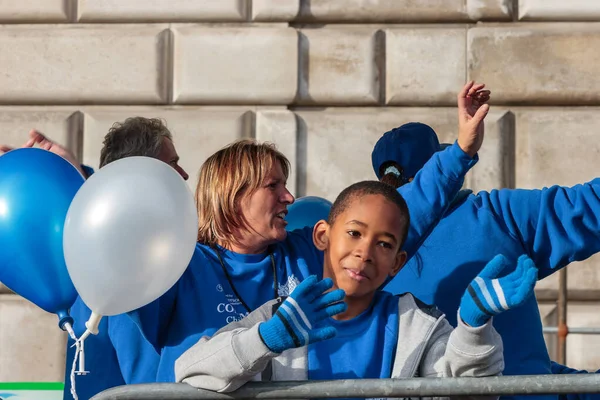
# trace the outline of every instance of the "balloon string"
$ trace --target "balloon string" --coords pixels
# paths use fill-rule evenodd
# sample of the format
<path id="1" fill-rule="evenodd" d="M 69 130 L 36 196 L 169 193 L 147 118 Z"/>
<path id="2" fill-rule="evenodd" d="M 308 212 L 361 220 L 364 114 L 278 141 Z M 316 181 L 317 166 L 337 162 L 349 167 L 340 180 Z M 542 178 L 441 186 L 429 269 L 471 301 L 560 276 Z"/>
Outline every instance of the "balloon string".
<path id="1" fill-rule="evenodd" d="M 70 377 L 71 387 L 70 391 L 72 396 L 74 400 L 78 400 L 78 397 L 76 391 L 75 374 L 76 366 L 79 356 L 80 352 L 82 351 L 80 342 L 79 340 L 75 340 L 75 344 L 76 348 L 71 370 Z"/>

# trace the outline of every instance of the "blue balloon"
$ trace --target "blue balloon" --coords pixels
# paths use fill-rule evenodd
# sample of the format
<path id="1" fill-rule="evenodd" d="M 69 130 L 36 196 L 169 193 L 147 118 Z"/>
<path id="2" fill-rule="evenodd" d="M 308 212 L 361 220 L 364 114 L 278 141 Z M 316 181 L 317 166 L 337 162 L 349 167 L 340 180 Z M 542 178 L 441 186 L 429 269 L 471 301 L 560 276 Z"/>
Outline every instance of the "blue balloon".
<path id="1" fill-rule="evenodd" d="M 296 200 L 293 204 L 288 207 L 288 213 L 286 217 L 287 225 L 286 230 L 290 231 L 307 227 L 313 227 L 321 219 L 327 220 L 332 203 L 327 200 L 326 199 L 314 196 L 307 196 L 296 199 Z"/>
<path id="2" fill-rule="evenodd" d="M 69 276 L 63 253 L 63 228 L 70 204 L 78 190 L 84 182 L 84 178 L 73 165 L 61 157 L 48 151 L 36 148 L 25 148 L 10 151 L 0 157 L 0 281 L 12 290 L 48 312 L 59 314 L 59 326 L 63 326 L 64 322 L 71 322 L 67 311 L 76 300 L 77 293 Z"/>

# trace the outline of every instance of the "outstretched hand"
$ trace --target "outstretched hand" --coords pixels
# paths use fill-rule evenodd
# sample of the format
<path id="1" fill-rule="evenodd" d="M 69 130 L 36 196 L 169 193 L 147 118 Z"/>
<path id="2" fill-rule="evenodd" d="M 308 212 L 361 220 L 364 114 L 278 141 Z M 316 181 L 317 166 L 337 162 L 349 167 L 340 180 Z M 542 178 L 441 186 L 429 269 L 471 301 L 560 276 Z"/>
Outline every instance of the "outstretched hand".
<path id="1" fill-rule="evenodd" d="M 489 110 L 489 105 L 486 103 L 489 101 L 491 92 L 488 90 L 483 90 L 486 84 L 477 84 L 472 81 L 465 85 L 458 95 L 457 99 L 458 105 L 458 116 L 459 126 L 458 143 L 462 150 L 473 158 L 477 152 L 482 146 L 484 135 L 484 120 Z"/>
<path id="2" fill-rule="evenodd" d="M 493 316 L 521 305 L 527 301 L 532 294 L 537 280 L 537 268 L 531 259 L 526 255 L 520 256 L 517 262 L 517 267 L 511 272 L 500 278 L 501 273 L 512 264 L 502 255 L 498 255 L 490 261 L 482 271 L 469 285 L 461 300 L 460 307 L 460 316 L 463 321 L 471 326 L 482 326 Z"/>
<path id="3" fill-rule="evenodd" d="M 51 152 L 60 156 L 71 163 L 74 167 L 78 169 L 81 174 L 86 178 L 86 174 L 81 167 L 79 162 L 73 153 L 67 148 L 53 141 L 37 130 L 31 130 L 29 133 L 29 138 L 20 148 L 30 148 L 36 145 L 43 149 Z M 0 154 L 2 154 L 13 150 L 16 148 L 6 145 L 0 145 Z"/>

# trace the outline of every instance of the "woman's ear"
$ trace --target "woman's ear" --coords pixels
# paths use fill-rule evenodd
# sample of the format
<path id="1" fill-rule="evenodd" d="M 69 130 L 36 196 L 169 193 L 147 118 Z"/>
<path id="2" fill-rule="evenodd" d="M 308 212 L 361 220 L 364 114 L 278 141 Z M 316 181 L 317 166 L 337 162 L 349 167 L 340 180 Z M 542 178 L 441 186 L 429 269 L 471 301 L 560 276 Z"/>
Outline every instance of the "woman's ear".
<path id="1" fill-rule="evenodd" d="M 325 251 L 328 246 L 329 230 L 330 226 L 325 220 L 321 220 L 314 226 L 313 233 L 313 241 L 318 250 Z"/>

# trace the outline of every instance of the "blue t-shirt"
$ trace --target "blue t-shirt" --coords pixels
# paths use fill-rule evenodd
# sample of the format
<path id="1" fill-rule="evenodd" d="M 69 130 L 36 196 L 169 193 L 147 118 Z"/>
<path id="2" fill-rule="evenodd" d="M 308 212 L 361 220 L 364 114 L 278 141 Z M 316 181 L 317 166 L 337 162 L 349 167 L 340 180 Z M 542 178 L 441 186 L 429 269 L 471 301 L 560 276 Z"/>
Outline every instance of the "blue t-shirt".
<path id="1" fill-rule="evenodd" d="M 497 190 L 464 197 L 448 211 L 414 256 L 384 289 L 395 294 L 410 292 L 426 303 L 435 304 L 445 313 L 450 323 L 456 326 L 457 311 L 465 289 L 491 259 L 498 254 L 502 254 L 512 261 L 512 268 L 516 267 L 518 257 L 526 253 L 532 258 L 539 270 L 539 279 L 546 277 L 573 261 L 584 260 L 600 250 L 600 178 L 589 183 L 568 188 L 556 186 L 539 190 Z M 543 336 L 542 325 L 536 300 L 533 295 L 525 304 L 496 316 L 493 324 L 503 338 L 505 365 L 504 375 L 551 374 L 550 362 Z M 542 396 L 547 399 L 556 399 L 556 396 Z"/>
<path id="2" fill-rule="evenodd" d="M 398 298 L 386 292 L 377 292 L 371 306 L 360 315 L 350 320 L 340 321 L 332 319 L 328 321 L 338 331 L 334 338 L 309 345 L 308 350 L 308 374 L 309 380 L 380 378 L 390 378 L 398 339 Z"/>

